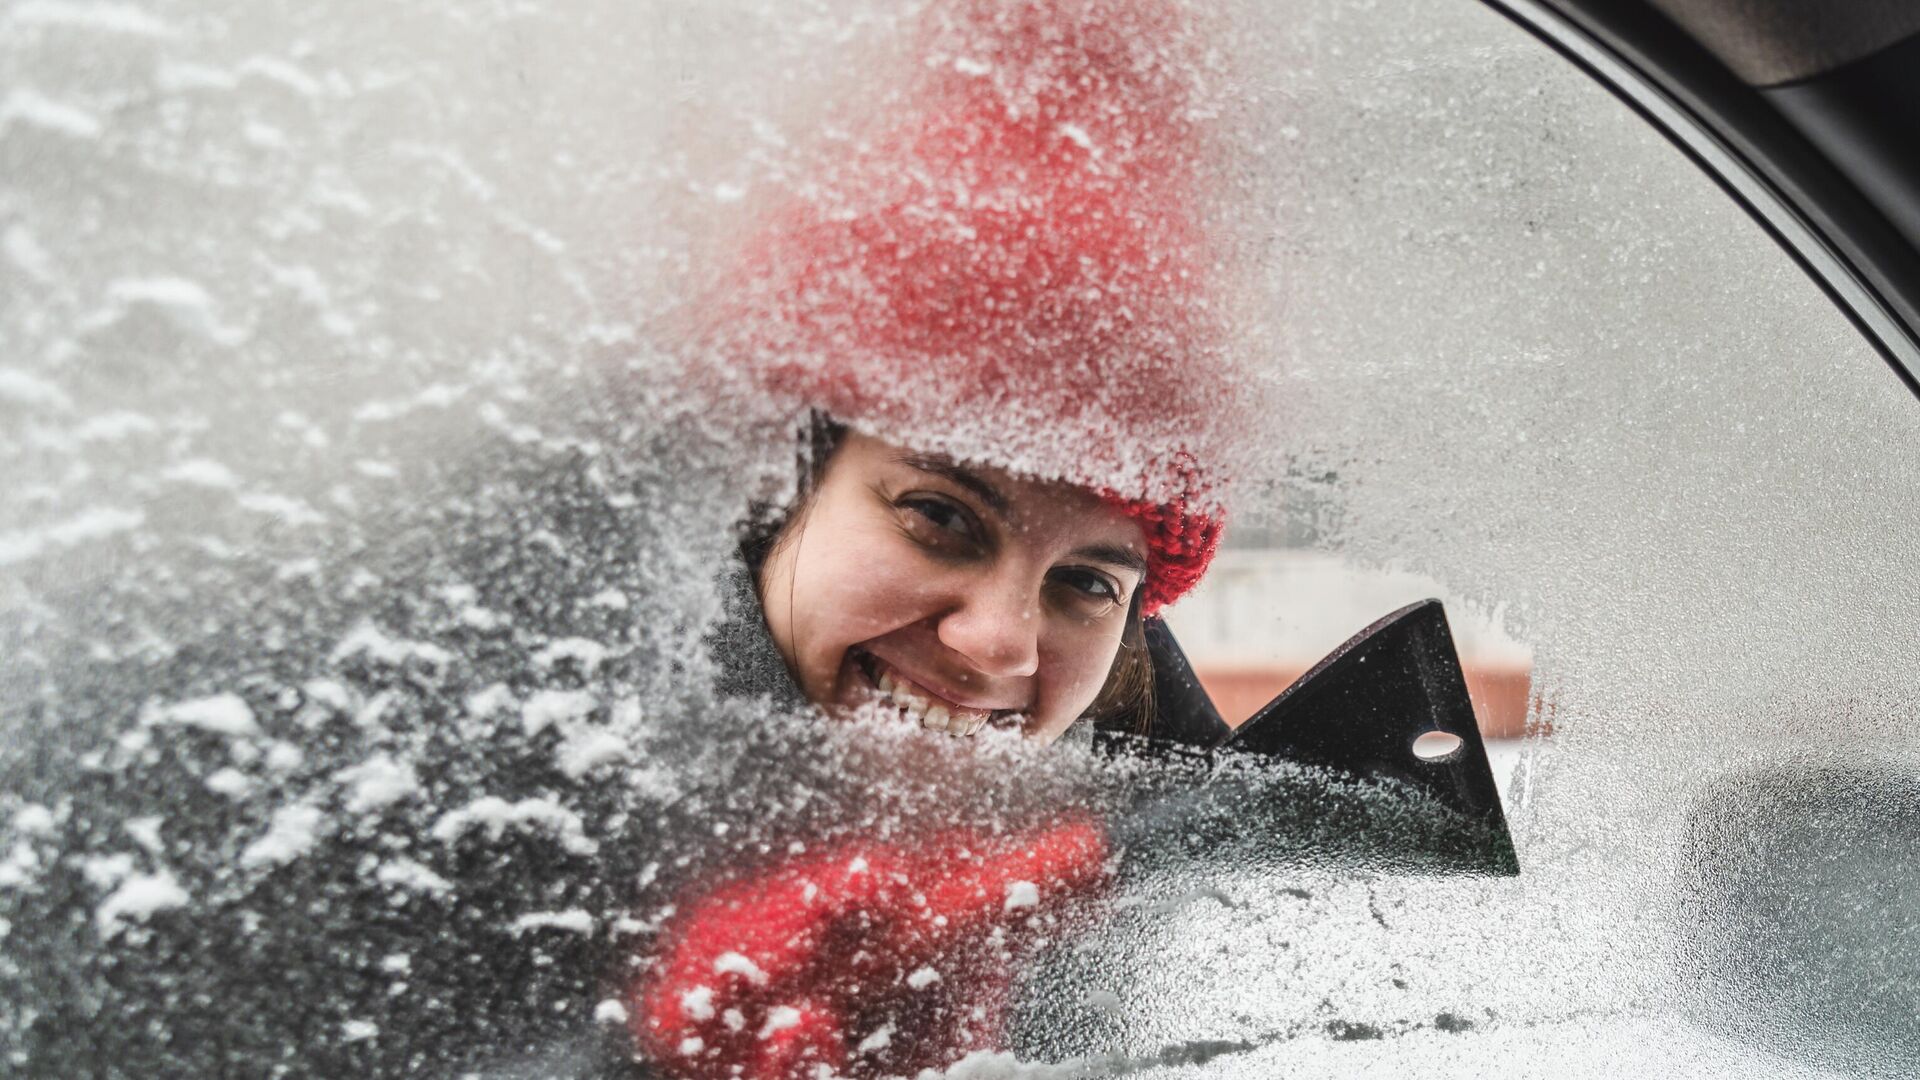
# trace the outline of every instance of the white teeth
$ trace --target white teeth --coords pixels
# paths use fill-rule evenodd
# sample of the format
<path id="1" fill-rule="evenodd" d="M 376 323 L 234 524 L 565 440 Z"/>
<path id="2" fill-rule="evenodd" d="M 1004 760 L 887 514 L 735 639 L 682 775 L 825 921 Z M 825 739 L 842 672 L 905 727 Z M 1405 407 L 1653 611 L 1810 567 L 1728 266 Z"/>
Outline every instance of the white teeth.
<path id="1" fill-rule="evenodd" d="M 921 696 L 913 691 L 915 684 L 897 677 L 887 665 L 879 664 L 876 684 L 883 696 L 902 711 L 906 718 L 927 730 L 943 732 L 955 736 L 973 736 L 985 726 L 991 714 L 968 709 L 956 713 L 956 707 Z"/>

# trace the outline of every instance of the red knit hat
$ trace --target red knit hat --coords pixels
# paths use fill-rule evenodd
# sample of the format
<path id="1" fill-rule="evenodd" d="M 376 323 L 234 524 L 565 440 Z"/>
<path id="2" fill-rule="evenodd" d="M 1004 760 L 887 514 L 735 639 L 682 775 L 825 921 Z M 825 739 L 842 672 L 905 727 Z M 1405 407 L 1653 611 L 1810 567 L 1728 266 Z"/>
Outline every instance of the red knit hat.
<path id="1" fill-rule="evenodd" d="M 1209 178 L 1216 175 L 1204 97 L 1208 52 L 1190 15 L 1169 0 L 968 0 L 931 9 L 917 44 L 925 73 L 876 137 L 854 140 L 764 224 L 700 313 L 702 348 L 759 393 L 830 416 L 890 441 L 1092 489 L 1142 522 L 1150 549 L 1143 607 L 1150 615 L 1197 584 L 1216 548 L 1223 520 L 1217 448 L 1237 423 L 1217 289 L 1221 255 L 1204 219 Z"/>

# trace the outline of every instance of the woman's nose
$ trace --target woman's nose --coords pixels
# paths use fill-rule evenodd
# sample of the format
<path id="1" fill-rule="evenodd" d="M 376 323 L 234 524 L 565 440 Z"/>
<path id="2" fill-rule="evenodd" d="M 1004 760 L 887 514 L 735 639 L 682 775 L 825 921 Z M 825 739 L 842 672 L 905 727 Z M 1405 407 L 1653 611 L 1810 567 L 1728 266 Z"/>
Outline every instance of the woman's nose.
<path id="1" fill-rule="evenodd" d="M 984 675 L 1011 678 L 1032 676 L 1038 668 L 1038 637 L 1041 617 L 1037 590 L 1027 590 L 1023 584 L 1004 581 L 978 585 L 940 620 L 936 631 L 942 644 L 958 653 Z"/>

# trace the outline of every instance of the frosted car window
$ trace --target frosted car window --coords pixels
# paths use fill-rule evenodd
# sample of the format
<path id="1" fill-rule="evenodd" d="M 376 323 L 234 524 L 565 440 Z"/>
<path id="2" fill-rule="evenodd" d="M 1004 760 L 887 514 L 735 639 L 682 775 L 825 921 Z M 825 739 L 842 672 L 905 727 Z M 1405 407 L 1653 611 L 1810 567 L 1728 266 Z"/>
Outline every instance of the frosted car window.
<path id="1" fill-rule="evenodd" d="M 1113 1068 L 1214 1075 L 1401 1070 L 1808 1074 L 1821 1067 L 1891 1071 L 1914 1056 L 1905 878 L 1870 843 L 1910 787 L 1913 402 L 1813 288 L 1706 180 L 1613 100 L 1496 16 L 1470 5 L 1303 2 L 1228 10 L 1246 165 L 1222 213 L 1260 262 L 1244 332 L 1278 401 L 1255 434 L 1237 520 L 1329 565 L 1418 576 L 1530 649 L 1534 740 L 1508 752 L 1520 881 L 1422 876 L 1401 857 L 1441 831 L 1416 809 L 1280 769 L 1227 783 L 1001 744 L 903 776 L 891 743 L 826 730 L 767 701 L 722 697 L 713 642 L 743 610 L 724 574 L 744 503 L 792 492 L 791 444 L 751 441 L 658 376 L 689 269 L 745 232 L 750 209 L 802 185 L 808 147 L 842 138 L 856 106 L 885 109 L 908 70 L 904 14 L 873 5 L 608 6 L 442 13 L 210 4 L 163 8 L 22 4 L 8 12 L 0 122 L 0 335 L 5 842 L 0 861 L 0 1017 L 20 1073 L 583 1074 L 630 1067 L 636 983 L 692 880 L 841 854 L 848 839 L 927 820 L 1018 833 L 1071 807 L 1109 811 L 1121 836 L 1141 795 L 1204 793 L 1192 831 L 1152 834 L 1089 925 L 1062 926 L 1007 978 L 1005 1036 L 975 1066 Z M 1373 815 L 1406 842 L 1363 876 L 1259 838 Z M 1879 938 L 1802 914 L 1842 901 L 1886 922 Z M 1804 995 L 1746 976 L 1754 956 L 1802 966 Z M 1807 871 L 1812 845 L 1778 814 L 1831 822 L 1832 858 Z M 891 992 L 939 995 L 962 979 L 910 969 Z M 994 907 L 1040 899 L 1009 879 Z"/>

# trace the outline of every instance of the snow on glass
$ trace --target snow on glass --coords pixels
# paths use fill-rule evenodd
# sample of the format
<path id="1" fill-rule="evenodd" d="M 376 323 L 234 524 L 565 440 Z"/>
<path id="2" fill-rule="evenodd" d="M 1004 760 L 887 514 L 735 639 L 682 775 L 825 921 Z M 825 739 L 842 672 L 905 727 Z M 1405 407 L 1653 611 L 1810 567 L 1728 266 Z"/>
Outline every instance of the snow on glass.
<path id="1" fill-rule="evenodd" d="M 1508 796 L 1522 879 L 1432 876 L 1410 858 L 1437 829 L 1415 806 L 1284 767 L 1213 776 L 991 737 L 956 742 L 883 723 L 839 726 L 715 690 L 735 527 L 751 504 L 792 494 L 794 417 L 713 359 L 778 344 L 792 362 L 867 345 L 859 325 L 743 328 L 716 298 L 784 206 L 853 213 L 864 188 L 822 183 L 845 163 L 907 130 L 924 80 L 984 80 L 1016 103 L 1059 89 L 1001 81 L 992 54 L 926 31 L 923 7 L 847 2 L 424 6 L 20 1 L 0 15 L 0 508 L 0 1029 L 10 1074 L 593 1075 L 629 1067 L 639 983 L 693 883 L 817 861 L 853 881 L 935 822 L 992 841 L 1093 810 L 1124 843 L 1111 889 L 1069 917 L 1029 878 L 998 880 L 987 907 L 1043 921 L 1010 968 L 933 957 L 863 991 L 888 1000 L 956 1000 L 1003 979 L 1005 1022 L 952 1076 L 1555 1072 L 1792 1075 L 1897 1069 L 1919 1054 L 1911 948 L 1835 915 L 1913 893 L 1916 859 L 1873 854 L 1913 829 L 1911 492 L 1920 478 L 1912 401 L 1809 284 L 1686 161 L 1532 40 L 1473 5 L 1298 0 L 1206 11 L 1195 36 L 1142 47 L 1142 78 L 1203 141 L 1128 145 L 1097 117 L 1058 128 L 1063 153 L 1169 155 L 1179 219 L 1212 235 L 1154 265 L 1197 277 L 1170 289 L 1074 277 L 1076 314 L 1144 296 L 1105 362 L 1155 394 L 1219 387 L 1220 410 L 1128 442 L 1100 438 L 1126 401 L 956 414 L 936 377 L 860 370 L 906 388 L 874 423 L 894 438 L 1157 498 L 1138 450 L 1189 441 L 1236 481 L 1221 494 L 1249 536 L 1313 514 L 1315 544 L 1354 563 L 1416 569 L 1490 610 L 1534 648 L 1538 723 Z M 1358 815 L 1387 840 L 1362 868 L 1322 859 L 1325 831 Z M 703 988 L 753 984 L 758 962 L 733 951 L 679 1006 L 732 1024 Z M 858 1061 L 910 1060 L 903 1027 L 876 1022 L 851 1049 Z M 1195 804 L 1171 837 L 1128 815 L 1158 797 Z M 751 1018 L 769 1040 L 810 1022 L 786 1002 Z M 1159 371 L 1172 342 L 1194 369 Z"/>

